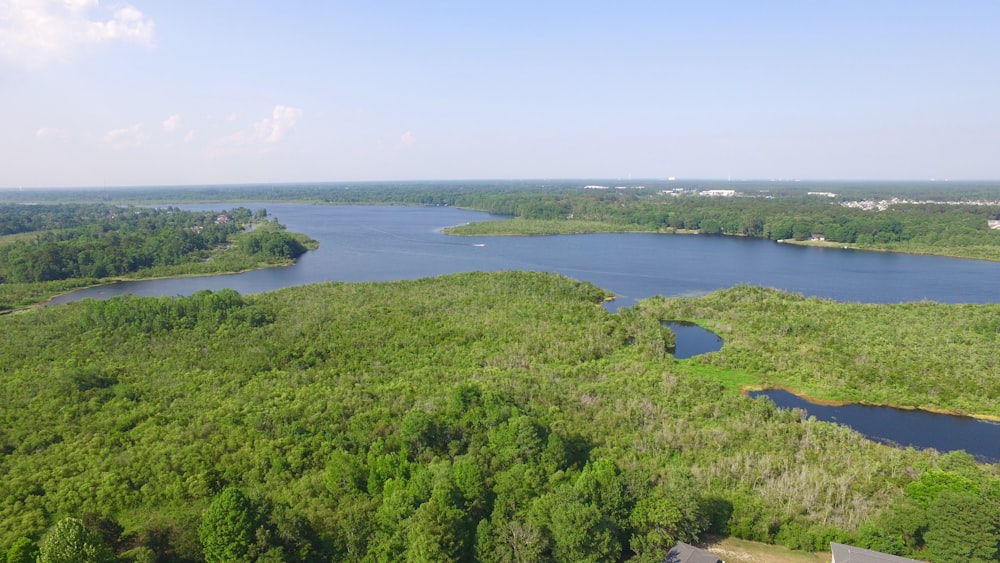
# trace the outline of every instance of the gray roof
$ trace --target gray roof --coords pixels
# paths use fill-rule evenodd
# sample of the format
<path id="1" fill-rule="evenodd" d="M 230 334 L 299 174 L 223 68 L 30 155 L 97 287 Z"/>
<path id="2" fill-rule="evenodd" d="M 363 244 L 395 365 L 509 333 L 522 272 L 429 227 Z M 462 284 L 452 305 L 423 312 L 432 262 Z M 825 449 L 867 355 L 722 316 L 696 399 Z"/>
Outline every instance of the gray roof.
<path id="1" fill-rule="evenodd" d="M 916 560 L 874 551 L 857 547 L 831 542 L 831 547 L 833 563 L 921 563 Z"/>
<path id="2" fill-rule="evenodd" d="M 710 552 L 703 550 L 682 542 L 678 542 L 668 553 L 663 563 L 723 563 L 721 559 L 716 555 Z"/>

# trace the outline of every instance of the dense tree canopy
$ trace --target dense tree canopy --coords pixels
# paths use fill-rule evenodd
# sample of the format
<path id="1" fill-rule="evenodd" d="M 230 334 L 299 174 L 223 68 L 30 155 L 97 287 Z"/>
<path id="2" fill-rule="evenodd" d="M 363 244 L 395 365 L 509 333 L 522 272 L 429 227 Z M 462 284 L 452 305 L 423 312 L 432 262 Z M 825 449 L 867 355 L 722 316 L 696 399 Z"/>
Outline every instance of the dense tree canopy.
<path id="1" fill-rule="evenodd" d="M 182 211 L 174 207 L 158 208 L 117 207 L 104 204 L 63 204 L 59 205 L 0 205 L 0 228 L 17 234 L 0 241 L 0 311 L 36 302 L 51 294 L 113 278 L 195 274 L 230 272 L 293 261 L 304 253 L 314 242 L 304 236 L 285 232 L 283 225 L 265 219 L 266 211 L 252 212 L 245 208 L 214 212 Z"/>
<path id="2" fill-rule="evenodd" d="M 160 265 L 172 265 L 185 261 L 205 259 L 213 247 L 226 243 L 229 237 L 242 229 L 250 218 L 250 210 L 240 209 L 221 214 L 185 212 L 176 209 L 122 208 L 98 205 L 94 206 L 68 206 L 70 211 L 64 211 L 61 206 L 47 206 L 41 217 L 52 217 L 50 222 L 32 221 L 21 227 L 38 233 L 33 240 L 22 239 L 7 245 L 0 245 L 0 281 L 7 283 L 21 283 L 60 280 L 70 278 L 101 278 L 121 275 Z"/>
<path id="3" fill-rule="evenodd" d="M 897 449 L 869 442 L 845 428 L 777 409 L 765 400 L 750 400 L 726 384 L 738 377 L 772 378 L 770 364 L 795 365 L 811 350 L 749 347 L 742 343 L 765 339 L 772 323 L 853 319 L 854 308 L 753 288 L 737 288 L 690 300 L 656 300 L 612 314 L 600 306 L 606 293 L 590 285 L 538 272 L 470 273 L 394 283 L 329 283 L 249 296 L 226 290 L 173 299 L 128 297 L 83 302 L 0 317 L 0 413 L 4 420 L 0 448 L 0 550 L 20 555 L 47 544 L 48 530 L 70 514 L 125 560 L 382 561 L 417 559 L 466 561 L 660 560 L 670 545 L 712 532 L 824 551 L 830 540 L 891 547 L 897 552 L 945 561 L 957 549 L 946 538 L 956 530 L 978 538 L 970 556 L 987 557 L 996 529 L 997 470 L 960 455 Z M 675 362 L 660 323 L 667 318 L 699 318 L 728 337 L 721 353 Z M 951 306 L 884 306 L 883 317 L 930 325 L 951 314 Z M 989 306 L 961 308 L 954 351 L 979 353 L 965 332 L 994 317 Z M 901 349 L 885 349 L 880 360 L 907 363 Z M 741 319 L 761 316 L 760 326 Z"/>

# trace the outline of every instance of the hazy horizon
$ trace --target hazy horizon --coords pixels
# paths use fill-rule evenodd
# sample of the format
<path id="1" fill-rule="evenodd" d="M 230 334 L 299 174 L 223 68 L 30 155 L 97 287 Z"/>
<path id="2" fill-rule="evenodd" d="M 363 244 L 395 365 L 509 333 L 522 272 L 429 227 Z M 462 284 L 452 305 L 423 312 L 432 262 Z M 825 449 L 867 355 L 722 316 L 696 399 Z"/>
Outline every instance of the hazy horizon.
<path id="1" fill-rule="evenodd" d="M 1000 189 L 1000 179 L 927 180 L 919 179 L 817 179 L 703 178 L 566 178 L 472 178 L 438 179 L 356 180 L 338 180 L 270 182 L 262 181 L 223 183 L 157 184 L 27 186 L 0 186 L 0 191 L 75 190 L 171 189 L 266 187 L 300 187 L 388 185 L 417 185 L 438 184 L 449 186 L 468 184 L 470 188 L 475 188 L 477 184 L 528 184 L 538 187 L 572 187 L 576 183 L 580 188 L 596 183 L 610 189 L 623 188 L 643 188 L 664 189 L 669 187 L 686 188 L 717 188 L 730 185 L 735 189 L 761 187 L 772 185 L 783 188 L 798 186 L 805 188 L 838 187 L 866 187 L 879 186 L 902 188 L 908 186 L 924 188 L 935 185 L 945 187 L 952 185 L 957 188 L 983 187 Z"/>

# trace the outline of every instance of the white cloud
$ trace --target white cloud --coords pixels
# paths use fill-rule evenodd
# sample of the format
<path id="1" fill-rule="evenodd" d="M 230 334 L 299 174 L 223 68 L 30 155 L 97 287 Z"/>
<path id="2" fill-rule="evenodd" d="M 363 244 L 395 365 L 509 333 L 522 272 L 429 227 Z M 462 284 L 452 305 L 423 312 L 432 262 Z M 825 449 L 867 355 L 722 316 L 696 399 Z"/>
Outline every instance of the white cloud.
<path id="1" fill-rule="evenodd" d="M 153 34 L 153 22 L 138 10 L 130 6 L 125 6 L 115 11 L 112 19 L 106 22 L 92 22 L 91 37 L 96 42 L 107 40 L 128 40 L 150 45 Z"/>
<path id="2" fill-rule="evenodd" d="M 292 128 L 302 114 L 302 110 L 297 108 L 278 105 L 273 109 L 271 118 L 266 118 L 258 122 L 254 126 L 253 138 L 269 143 L 274 143 L 280 141 L 288 130 Z"/>
<path id="3" fill-rule="evenodd" d="M 149 140 L 149 134 L 146 132 L 144 124 L 140 122 L 130 127 L 112 130 L 105 134 L 104 138 L 105 142 L 115 148 L 119 149 L 137 147 L 142 145 Z"/>
<path id="4" fill-rule="evenodd" d="M 197 137 L 197 132 L 194 130 L 190 130 L 185 136 L 183 140 L 185 143 L 189 143 L 194 141 Z"/>
<path id="5" fill-rule="evenodd" d="M 96 20 L 90 12 L 99 7 L 99 0 L 0 0 L 0 58 L 28 68 L 36 68 L 55 63 L 68 61 L 84 48 L 114 41 L 129 41 L 148 45 L 152 43 L 154 23 L 140 11 L 128 5 L 120 6 Z"/>
<path id="6" fill-rule="evenodd" d="M 407 131 L 401 134 L 397 148 L 406 149 L 412 146 L 416 141 L 416 137 L 412 131 Z"/>
<path id="7" fill-rule="evenodd" d="M 273 109 L 270 117 L 259 120 L 248 130 L 240 130 L 220 139 L 208 148 L 208 154 L 213 157 L 246 152 L 247 148 L 259 152 L 267 152 L 283 139 L 290 129 L 294 127 L 303 113 L 301 109 L 277 104 Z"/>
<path id="8" fill-rule="evenodd" d="M 70 131 L 65 129 L 52 127 L 41 127 L 35 132 L 35 137 L 40 140 L 47 140 L 51 139 L 58 140 L 67 140 L 70 136 Z"/>
<path id="9" fill-rule="evenodd" d="M 180 127 L 180 118 L 179 114 L 174 114 L 169 117 L 165 119 L 162 123 L 163 130 L 169 132 L 176 130 Z"/>

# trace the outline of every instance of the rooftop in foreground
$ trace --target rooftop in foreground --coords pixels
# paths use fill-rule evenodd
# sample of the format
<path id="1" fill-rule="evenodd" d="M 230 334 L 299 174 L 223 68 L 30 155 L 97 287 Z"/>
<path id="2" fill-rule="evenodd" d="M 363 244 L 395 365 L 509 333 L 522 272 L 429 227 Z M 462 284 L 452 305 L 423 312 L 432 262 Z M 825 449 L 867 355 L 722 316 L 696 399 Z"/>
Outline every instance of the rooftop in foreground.
<path id="1" fill-rule="evenodd" d="M 920 563 L 916 560 L 897 556 L 852 546 L 831 542 L 832 559 L 832 563 Z"/>

